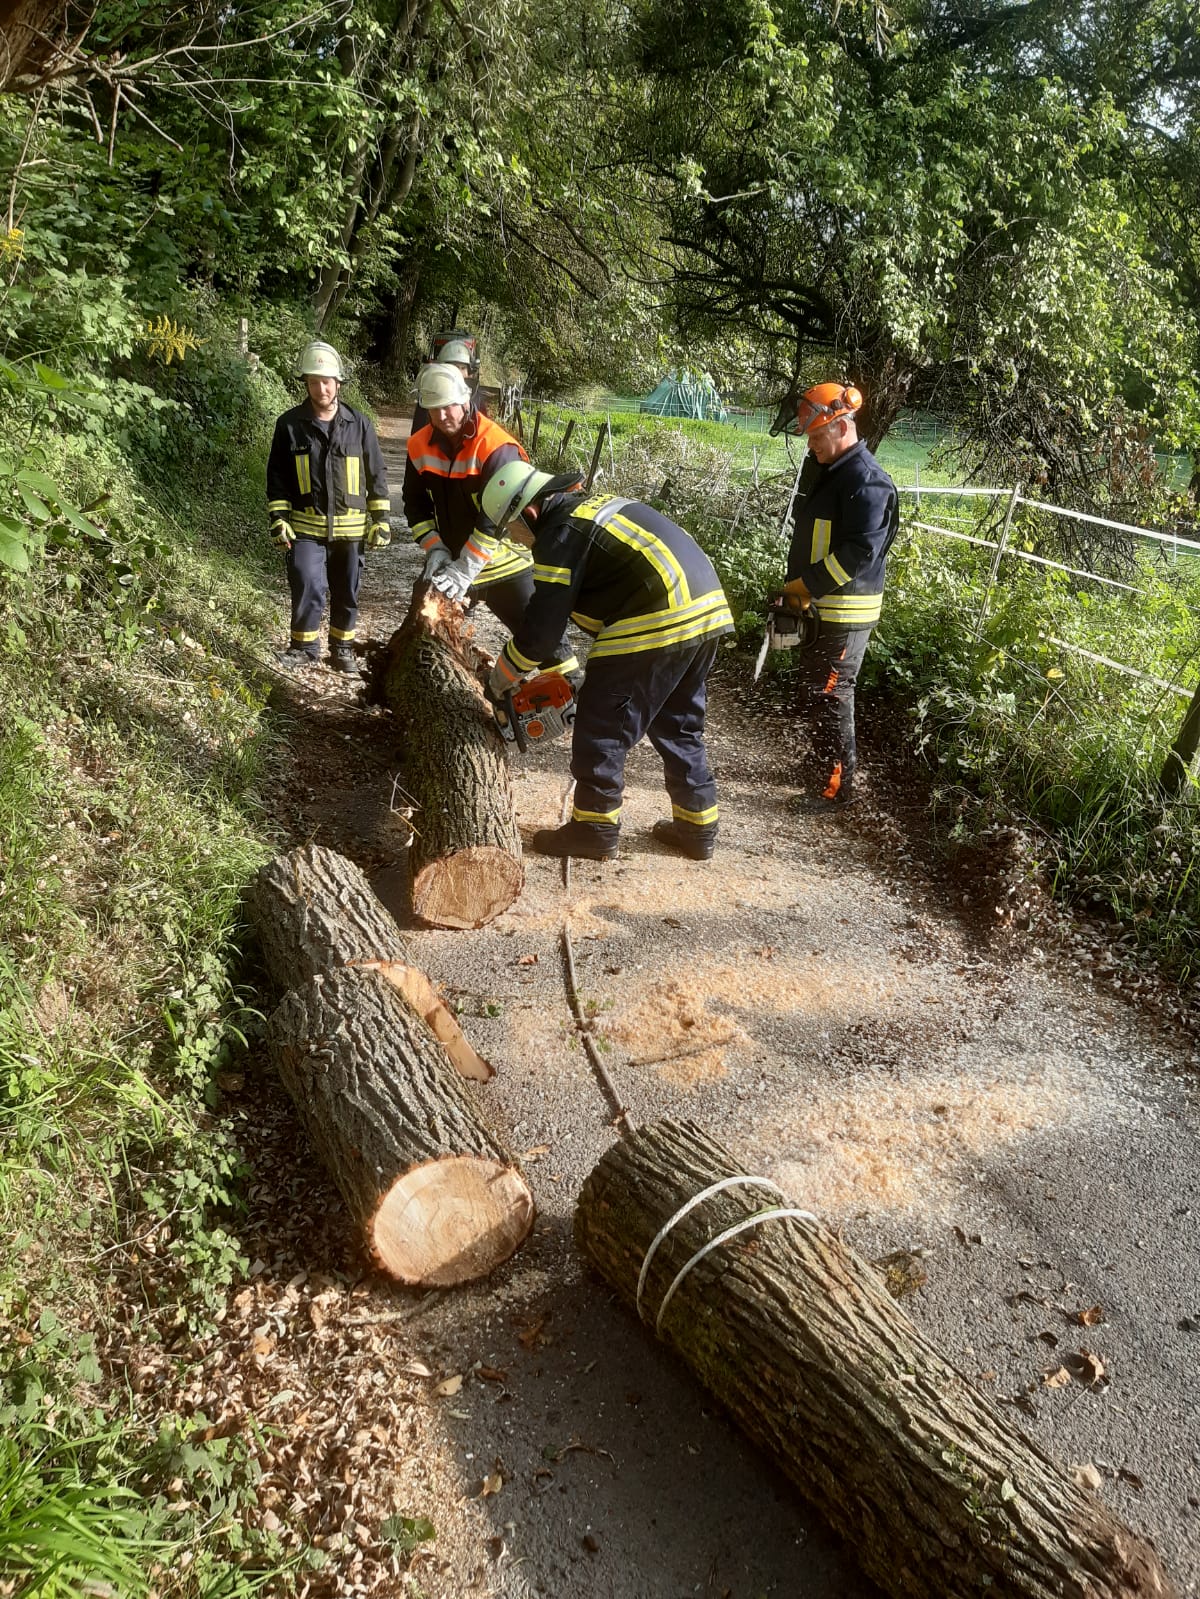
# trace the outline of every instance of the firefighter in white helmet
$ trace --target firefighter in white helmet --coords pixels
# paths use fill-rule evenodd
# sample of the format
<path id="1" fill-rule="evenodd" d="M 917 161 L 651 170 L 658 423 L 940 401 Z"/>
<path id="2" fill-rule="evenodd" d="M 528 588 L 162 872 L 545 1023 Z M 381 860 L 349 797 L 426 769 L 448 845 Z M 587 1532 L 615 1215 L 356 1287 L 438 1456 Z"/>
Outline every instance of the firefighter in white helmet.
<path id="1" fill-rule="evenodd" d="M 345 371 L 336 349 L 318 339 L 304 346 L 296 369 L 306 388 L 306 399 L 278 418 L 267 466 L 268 513 L 272 540 L 285 555 L 291 598 L 291 643 L 281 658 L 286 666 L 308 666 L 320 661 L 320 624 L 329 601 L 329 662 L 335 671 L 357 675 L 353 649 L 364 548 L 379 548 L 390 542 L 390 500 L 386 468 L 375 429 L 368 418 L 339 398 Z"/>
<path id="2" fill-rule="evenodd" d="M 518 627 L 534 592 L 529 551 L 505 537 L 482 510 L 482 496 L 489 481 L 506 463 L 528 461 L 522 446 L 504 428 L 475 408 L 465 377 L 453 366 L 430 362 L 418 374 L 417 399 L 431 417 L 428 424 L 410 436 L 403 489 L 404 512 L 415 539 L 427 556 L 422 577 L 453 601 L 464 602 L 470 594 L 484 602 L 511 633 Z M 564 631 L 550 654 L 547 668 L 572 675 L 579 666 Z"/>
<path id="3" fill-rule="evenodd" d="M 480 393 L 480 365 L 476 338 L 465 330 L 454 329 L 434 336 L 432 353 L 427 364 L 452 365 L 461 373 L 470 391 L 472 403 L 477 411 L 487 414 L 487 410 Z M 419 402 L 414 409 L 411 431 L 415 433 L 428 424 L 430 419 L 427 411 Z"/>
<path id="4" fill-rule="evenodd" d="M 488 696 L 497 702 L 527 675 L 545 666 L 550 646 L 569 616 L 594 639 L 579 695 L 572 737 L 571 771 L 576 785 L 571 819 L 560 827 L 536 831 L 530 846 L 541 854 L 610 860 L 618 854 L 625 764 L 629 753 L 645 736 L 661 757 L 673 816 L 654 823 L 653 836 L 671 849 L 699 861 L 713 856 L 718 832 L 717 792 L 704 741 L 707 677 L 716 657 L 720 638 L 734 630 L 731 614 L 712 563 L 687 532 L 649 505 L 606 494 L 584 497 L 573 475 L 552 477 L 516 460 L 493 475 L 484 491 L 483 506 L 491 521 L 533 551 L 535 593 L 522 622 L 496 661 L 487 685 Z"/>

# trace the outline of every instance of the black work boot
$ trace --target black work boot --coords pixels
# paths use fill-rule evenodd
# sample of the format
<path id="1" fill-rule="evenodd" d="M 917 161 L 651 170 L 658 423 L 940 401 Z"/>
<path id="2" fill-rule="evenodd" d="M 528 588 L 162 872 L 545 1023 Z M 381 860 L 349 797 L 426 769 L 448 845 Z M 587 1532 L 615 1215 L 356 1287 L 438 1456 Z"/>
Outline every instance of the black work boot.
<path id="1" fill-rule="evenodd" d="M 349 646 L 344 645 L 330 649 L 329 664 L 334 671 L 349 675 L 359 675 L 359 669 L 355 659 L 353 651 Z"/>
<path id="2" fill-rule="evenodd" d="M 284 651 L 280 652 L 276 658 L 279 665 L 288 670 L 305 669 L 319 665 L 319 656 L 313 651 L 303 646 L 291 645 Z"/>
<path id="3" fill-rule="evenodd" d="M 718 823 L 698 824 L 674 819 L 657 821 L 653 824 L 652 833 L 657 840 L 682 853 L 693 860 L 707 860 L 713 857 L 718 830 Z"/>
<path id="4" fill-rule="evenodd" d="M 561 858 L 570 857 L 603 861 L 615 859 L 618 853 L 619 829 L 612 824 L 595 824 L 571 820 L 559 828 L 540 830 L 534 833 L 530 846 L 537 853 Z"/>

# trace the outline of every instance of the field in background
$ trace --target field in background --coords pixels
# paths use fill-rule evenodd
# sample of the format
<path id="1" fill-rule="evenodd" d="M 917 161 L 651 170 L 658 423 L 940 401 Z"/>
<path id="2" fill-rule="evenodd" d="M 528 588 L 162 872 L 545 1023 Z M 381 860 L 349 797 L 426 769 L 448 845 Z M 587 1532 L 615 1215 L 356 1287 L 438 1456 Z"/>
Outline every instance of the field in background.
<path id="1" fill-rule="evenodd" d="M 734 479 L 744 482 L 794 473 L 799 459 L 797 442 L 770 436 L 769 429 L 774 413 L 767 409 L 729 411 L 724 421 L 699 421 L 640 412 L 638 397 L 604 394 L 582 407 L 545 401 L 522 399 L 522 419 L 527 445 L 539 410 L 542 416 L 537 455 L 542 465 L 557 463 L 559 449 L 571 419 L 576 423 L 567 447 L 573 460 L 588 462 L 600 428 L 608 418 L 616 439 L 664 428 L 679 430 L 700 443 L 725 450 L 731 459 Z M 903 415 L 875 453 L 901 488 L 956 485 L 963 481 L 963 472 L 939 458 L 953 445 L 953 436 L 928 417 Z M 1185 488 L 1192 470 L 1187 456 L 1158 456 L 1164 475 L 1177 490 Z"/>

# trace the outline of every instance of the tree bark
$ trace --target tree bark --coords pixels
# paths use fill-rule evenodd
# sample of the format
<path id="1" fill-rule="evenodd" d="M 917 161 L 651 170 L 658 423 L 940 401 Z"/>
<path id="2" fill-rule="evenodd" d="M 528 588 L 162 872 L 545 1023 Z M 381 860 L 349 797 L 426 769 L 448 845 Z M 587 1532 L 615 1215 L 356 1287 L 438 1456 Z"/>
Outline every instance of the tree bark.
<path id="1" fill-rule="evenodd" d="M 575 1240 L 609 1283 L 660 1335 L 856 1551 L 865 1571 L 889 1594 L 915 1599 L 943 1593 L 964 1599 L 1179 1599 L 1155 1552 L 987 1403 L 889 1297 L 878 1274 L 815 1218 L 775 1216 L 718 1245 L 675 1281 L 695 1253 L 731 1226 L 787 1202 L 763 1186 L 738 1185 L 706 1198 L 654 1242 L 694 1195 L 733 1175 L 751 1176 L 694 1123 L 666 1121 L 640 1130 L 608 1151 L 583 1186 L 575 1217 Z"/>
<path id="2" fill-rule="evenodd" d="M 271 1058 L 294 1103 L 311 1145 L 334 1180 L 377 1265 L 401 1282 L 420 1287 L 446 1287 L 477 1280 L 508 1259 L 529 1233 L 535 1214 L 532 1196 L 512 1154 L 486 1123 L 440 1047 L 379 971 L 345 968 L 320 975 L 286 995 L 271 1019 L 268 1042 Z"/>
<path id="3" fill-rule="evenodd" d="M 406 622 L 392 637 L 372 673 L 372 695 L 390 707 L 403 736 L 400 782 L 413 809 L 410 856 L 413 912 L 424 921 L 442 927 L 477 928 L 496 918 L 518 898 L 524 879 L 521 843 L 514 816 L 512 791 L 504 745 L 474 672 L 460 608 L 418 583 Z"/>
<path id="4" fill-rule="evenodd" d="M 476 1053 L 425 973 L 413 965 L 397 924 L 356 865 L 330 848 L 309 844 L 275 858 L 259 871 L 252 890 L 252 904 L 267 972 L 280 992 L 300 985 L 316 975 L 349 966 L 379 970 L 429 1026 L 462 1076 L 485 1082 L 495 1074 L 490 1064 Z"/>

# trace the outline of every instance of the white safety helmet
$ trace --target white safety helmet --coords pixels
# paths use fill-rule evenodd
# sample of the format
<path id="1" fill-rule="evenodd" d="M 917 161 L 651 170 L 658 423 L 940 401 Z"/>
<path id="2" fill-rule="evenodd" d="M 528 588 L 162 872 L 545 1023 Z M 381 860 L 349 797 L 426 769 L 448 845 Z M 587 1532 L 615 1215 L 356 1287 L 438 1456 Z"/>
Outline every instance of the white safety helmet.
<path id="1" fill-rule="evenodd" d="M 343 383 L 345 374 L 340 356 L 334 347 L 323 341 L 315 340 L 309 342 L 301 352 L 297 366 L 297 376 L 302 377 L 313 376 L 331 378 Z"/>
<path id="2" fill-rule="evenodd" d="M 416 384 L 416 397 L 419 404 L 427 411 L 455 404 L 469 406 L 471 402 L 471 392 L 462 374 L 457 367 L 440 363 L 427 363 L 419 369 Z"/>
<path id="3" fill-rule="evenodd" d="M 495 527 L 503 527 L 520 515 L 555 479 L 553 475 L 540 471 L 527 461 L 517 460 L 506 463 L 490 478 L 483 491 L 480 504 L 484 514 Z"/>
<path id="4" fill-rule="evenodd" d="M 473 346 L 463 339 L 453 339 L 444 344 L 437 352 L 437 360 L 439 364 L 452 364 L 474 369 L 476 359 Z"/>

